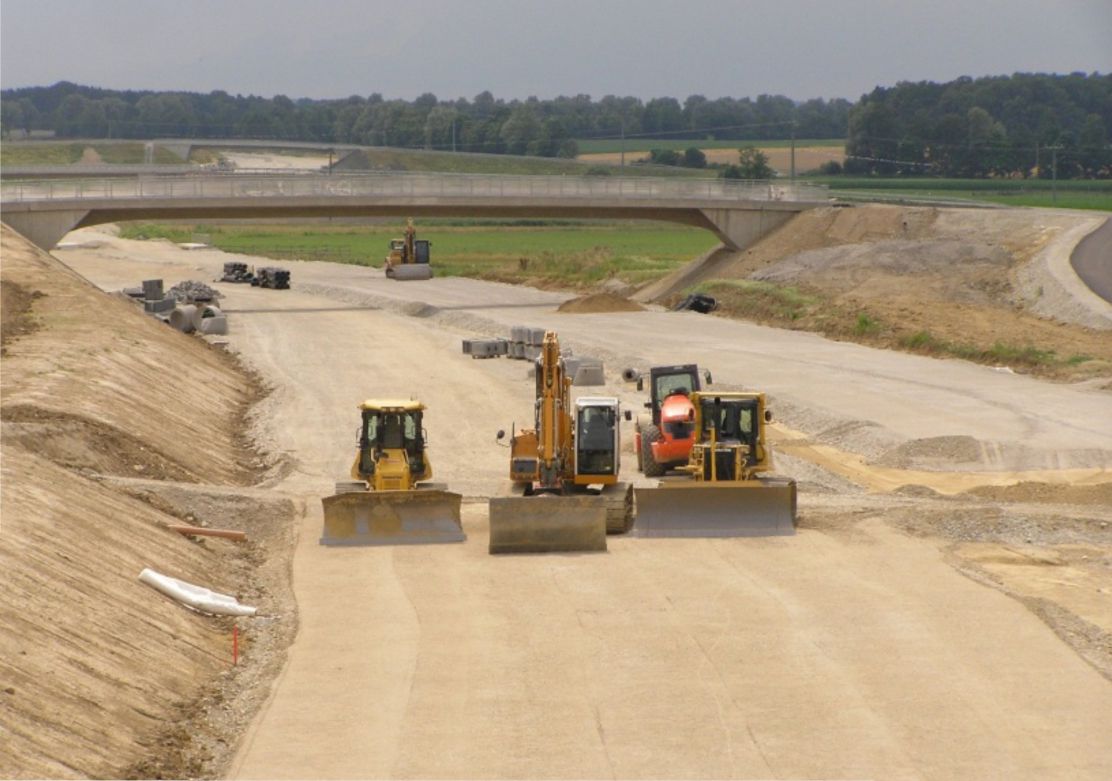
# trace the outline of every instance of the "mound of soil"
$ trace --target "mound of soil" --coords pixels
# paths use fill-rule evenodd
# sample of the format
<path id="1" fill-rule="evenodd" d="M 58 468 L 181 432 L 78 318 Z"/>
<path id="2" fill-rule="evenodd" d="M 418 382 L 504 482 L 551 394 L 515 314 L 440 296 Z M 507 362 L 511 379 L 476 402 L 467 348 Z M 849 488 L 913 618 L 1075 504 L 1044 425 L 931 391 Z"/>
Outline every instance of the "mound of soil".
<path id="1" fill-rule="evenodd" d="M 568 313 L 597 313 L 643 311 L 644 307 L 639 304 L 624 297 L 610 292 L 601 292 L 569 300 L 563 303 L 558 307 L 557 311 Z"/>
<path id="2" fill-rule="evenodd" d="M 877 465 L 902 469 L 918 468 L 941 463 L 953 466 L 958 464 L 981 463 L 985 458 L 980 442 L 971 436 L 944 436 L 912 440 L 889 451 L 877 460 Z"/>
<path id="3" fill-rule="evenodd" d="M 1112 507 L 1112 483 L 1089 485 L 1066 485 L 1035 482 L 1023 482 L 1008 486 L 981 486 L 965 493 L 992 501 L 1090 505 Z"/>

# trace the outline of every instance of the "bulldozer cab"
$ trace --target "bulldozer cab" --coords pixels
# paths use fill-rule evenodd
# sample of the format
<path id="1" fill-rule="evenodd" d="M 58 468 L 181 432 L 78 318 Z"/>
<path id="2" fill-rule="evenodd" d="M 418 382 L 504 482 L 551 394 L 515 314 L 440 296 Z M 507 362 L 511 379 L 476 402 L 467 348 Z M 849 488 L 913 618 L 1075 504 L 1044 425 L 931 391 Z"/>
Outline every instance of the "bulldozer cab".
<path id="1" fill-rule="evenodd" d="M 754 446 L 757 436 L 758 418 L 758 403 L 756 399 L 742 399 L 724 400 L 720 397 L 704 397 L 699 400 L 702 423 L 702 438 L 709 438 L 713 427 L 715 439 L 722 443 L 742 443 Z"/>
<path id="2" fill-rule="evenodd" d="M 416 240 L 414 243 L 414 258 L 407 258 L 407 262 L 420 263 L 429 264 L 431 242 L 427 240 Z"/>
<path id="3" fill-rule="evenodd" d="M 576 406 L 575 462 L 576 483 L 583 482 L 585 478 L 616 477 L 618 473 L 620 446 L 619 415 L 616 398 L 585 398 L 577 399 Z"/>
<path id="4" fill-rule="evenodd" d="M 358 474 L 362 479 L 373 481 L 378 461 L 382 458 L 384 453 L 404 453 L 406 465 L 414 481 L 421 479 L 426 471 L 424 455 L 425 439 L 422 423 L 422 409 L 418 407 L 407 408 L 403 407 L 385 408 L 364 404 L 362 408 L 362 424 L 359 442 Z"/>

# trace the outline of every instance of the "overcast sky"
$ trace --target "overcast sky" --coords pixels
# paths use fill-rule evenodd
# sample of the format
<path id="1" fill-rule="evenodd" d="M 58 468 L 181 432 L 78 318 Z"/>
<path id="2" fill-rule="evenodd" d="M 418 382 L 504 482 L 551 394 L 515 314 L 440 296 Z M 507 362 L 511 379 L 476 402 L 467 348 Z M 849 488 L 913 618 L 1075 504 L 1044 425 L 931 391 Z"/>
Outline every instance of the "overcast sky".
<path id="1" fill-rule="evenodd" d="M 443 99 L 471 97 L 484 90 L 506 99 L 581 94 L 685 97 L 696 92 L 710 97 L 782 94 L 797 99 L 843 97 L 853 100 L 879 84 L 1025 72 L 1112 72 L 1112 0 L 625 0 L 391 0 L 3 0 L 0 10 L 0 83 L 4 88 L 49 85 L 61 80 L 108 88 L 197 91 L 321 98 L 379 94 L 409 99 L 428 91 Z"/>

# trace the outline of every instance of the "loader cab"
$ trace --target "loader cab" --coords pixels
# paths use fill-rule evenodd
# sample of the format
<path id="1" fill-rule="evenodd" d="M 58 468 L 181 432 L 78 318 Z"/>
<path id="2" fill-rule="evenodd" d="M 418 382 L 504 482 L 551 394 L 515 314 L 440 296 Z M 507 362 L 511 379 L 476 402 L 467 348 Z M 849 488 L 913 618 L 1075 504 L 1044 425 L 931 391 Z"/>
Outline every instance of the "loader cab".
<path id="1" fill-rule="evenodd" d="M 414 257 L 409 259 L 409 262 L 428 264 L 430 260 L 430 252 L 431 242 L 427 240 L 416 240 L 414 243 Z"/>
<path id="2" fill-rule="evenodd" d="M 620 415 L 617 398 L 609 397 L 582 397 L 576 400 L 575 439 L 575 474 L 577 483 L 602 482 L 591 478 L 616 477 L 619 469 L 620 449 Z"/>
<path id="3" fill-rule="evenodd" d="M 650 401 L 646 403 L 646 407 L 651 410 L 653 425 L 661 427 L 661 408 L 665 399 L 678 393 L 688 395 L 701 390 L 700 376 L 697 364 L 653 367 L 650 370 Z M 705 372 L 707 385 L 711 382 L 710 372 Z M 643 384 L 639 381 L 638 386 L 639 391 Z"/>

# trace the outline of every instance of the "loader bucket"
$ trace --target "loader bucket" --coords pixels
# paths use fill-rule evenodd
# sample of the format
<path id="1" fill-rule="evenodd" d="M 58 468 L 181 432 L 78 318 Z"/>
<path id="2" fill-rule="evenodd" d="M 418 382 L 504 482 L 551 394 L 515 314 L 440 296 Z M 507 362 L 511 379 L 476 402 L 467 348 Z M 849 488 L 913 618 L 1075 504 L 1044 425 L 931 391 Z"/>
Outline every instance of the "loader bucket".
<path id="1" fill-rule="evenodd" d="M 396 265 L 393 270 L 392 277 L 397 280 L 425 280 L 429 279 L 433 276 L 431 267 L 426 263 L 407 263 Z"/>
<path id="2" fill-rule="evenodd" d="M 796 505 L 796 486 L 794 480 L 778 479 L 761 479 L 735 482 L 702 482 L 690 480 L 663 482 L 656 488 L 635 488 L 636 517 L 633 530 L 634 536 L 649 537 L 742 537 L 792 535 L 795 531 Z"/>
<path id="3" fill-rule="evenodd" d="M 606 505 L 600 496 L 565 496 L 537 495 L 529 497 L 492 498 L 489 503 L 490 553 L 527 553 L 606 551 Z"/>
<path id="4" fill-rule="evenodd" d="M 319 542 L 323 545 L 394 545 L 462 542 L 466 538 L 462 528 L 460 510 L 462 495 L 441 490 L 417 490 L 396 491 L 363 491 L 340 493 L 322 499 L 324 511 L 324 530 Z"/>

